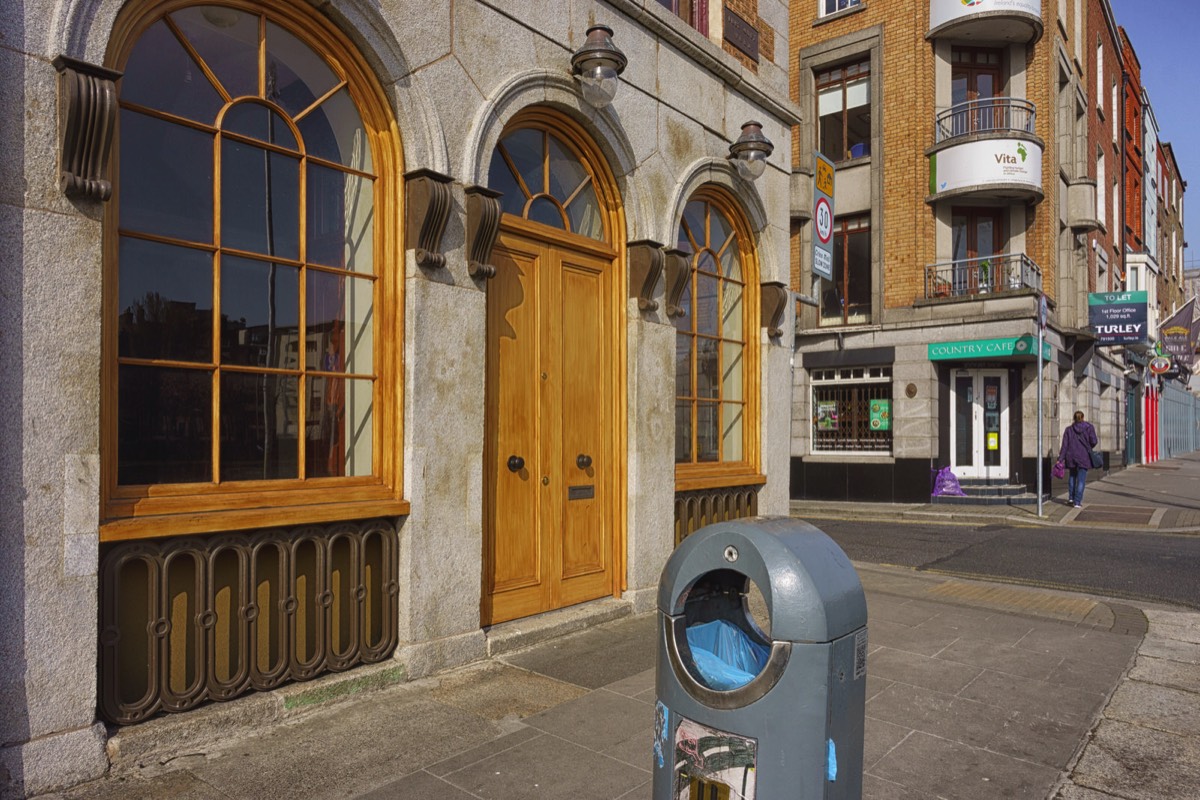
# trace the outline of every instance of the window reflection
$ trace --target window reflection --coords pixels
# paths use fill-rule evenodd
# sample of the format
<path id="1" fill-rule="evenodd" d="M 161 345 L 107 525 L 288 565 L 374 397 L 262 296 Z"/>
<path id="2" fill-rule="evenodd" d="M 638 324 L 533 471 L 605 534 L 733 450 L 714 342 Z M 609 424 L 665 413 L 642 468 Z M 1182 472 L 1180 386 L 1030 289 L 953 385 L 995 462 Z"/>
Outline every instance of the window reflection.
<path id="1" fill-rule="evenodd" d="M 343 74 L 306 43 L 258 13 L 211 4 L 178 10 L 151 25 L 133 46 L 123 66 L 119 150 L 117 305 L 118 484 L 125 485 L 213 481 L 273 480 L 374 474 L 375 177 L 369 136 Z M 179 362 L 192 362 L 204 368 L 180 369 Z"/>

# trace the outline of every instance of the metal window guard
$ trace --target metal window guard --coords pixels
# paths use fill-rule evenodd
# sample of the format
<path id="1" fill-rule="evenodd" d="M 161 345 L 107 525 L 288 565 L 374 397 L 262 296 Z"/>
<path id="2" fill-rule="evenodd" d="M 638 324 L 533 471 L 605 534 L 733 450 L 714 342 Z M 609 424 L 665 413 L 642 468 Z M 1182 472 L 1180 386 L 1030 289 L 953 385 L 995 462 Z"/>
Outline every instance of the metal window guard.
<path id="1" fill-rule="evenodd" d="M 1032 102 L 1015 98 L 999 97 L 962 102 L 938 113 L 935 122 L 935 142 L 939 143 L 956 137 L 989 132 L 1013 132 L 1034 134 L 1036 108 Z"/>

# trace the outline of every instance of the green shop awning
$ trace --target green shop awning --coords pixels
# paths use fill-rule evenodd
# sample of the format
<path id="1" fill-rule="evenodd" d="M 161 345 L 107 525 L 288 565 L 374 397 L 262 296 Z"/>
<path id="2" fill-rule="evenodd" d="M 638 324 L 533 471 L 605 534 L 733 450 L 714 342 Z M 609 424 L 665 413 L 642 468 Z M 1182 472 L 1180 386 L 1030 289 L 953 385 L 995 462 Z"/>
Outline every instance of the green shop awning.
<path id="1" fill-rule="evenodd" d="M 1030 334 L 1018 337 L 933 343 L 928 345 L 928 359 L 935 361 L 1023 360 L 1034 360 L 1036 356 L 1037 337 Z M 1043 341 L 1043 357 L 1048 360 L 1052 354 L 1052 349 L 1048 342 Z"/>

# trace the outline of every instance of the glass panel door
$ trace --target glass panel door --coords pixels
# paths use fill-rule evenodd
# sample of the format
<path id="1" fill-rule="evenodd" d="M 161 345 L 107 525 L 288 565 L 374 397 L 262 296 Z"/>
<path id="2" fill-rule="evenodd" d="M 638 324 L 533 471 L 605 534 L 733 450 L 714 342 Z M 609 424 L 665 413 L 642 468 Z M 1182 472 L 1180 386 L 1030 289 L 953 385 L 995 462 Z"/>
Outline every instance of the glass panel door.
<path id="1" fill-rule="evenodd" d="M 952 387 L 951 451 L 953 455 L 952 470 L 961 478 L 970 478 L 999 480 L 1008 478 L 1008 431 L 1007 372 L 998 370 L 960 370 L 955 374 Z"/>

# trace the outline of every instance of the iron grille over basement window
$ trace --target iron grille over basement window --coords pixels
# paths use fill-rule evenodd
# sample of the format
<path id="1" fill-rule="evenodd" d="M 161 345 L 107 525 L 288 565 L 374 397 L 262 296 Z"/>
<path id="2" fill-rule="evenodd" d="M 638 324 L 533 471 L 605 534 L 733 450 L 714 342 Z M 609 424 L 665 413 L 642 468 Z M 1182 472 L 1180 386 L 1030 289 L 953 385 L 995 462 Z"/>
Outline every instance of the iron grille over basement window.
<path id="1" fill-rule="evenodd" d="M 892 448 L 892 399 L 891 366 L 814 370 L 811 374 L 812 386 L 813 452 L 861 452 L 890 453 Z"/>

